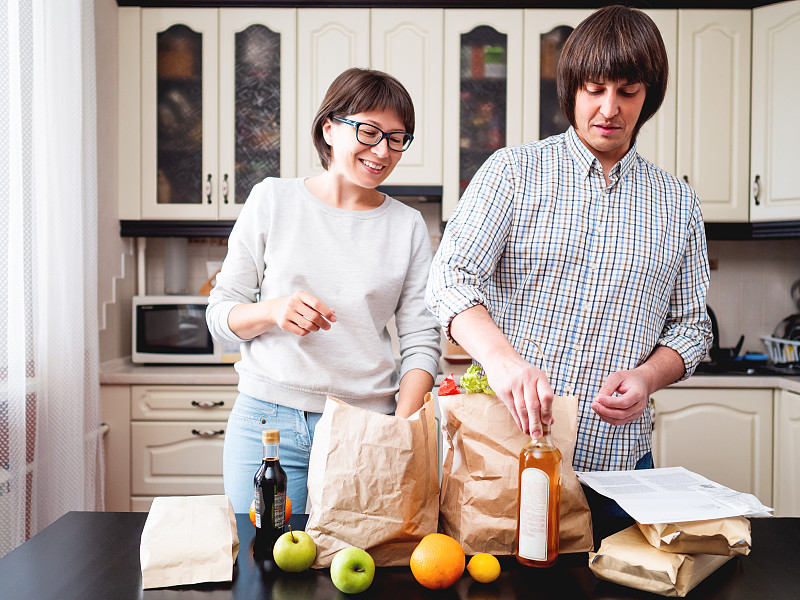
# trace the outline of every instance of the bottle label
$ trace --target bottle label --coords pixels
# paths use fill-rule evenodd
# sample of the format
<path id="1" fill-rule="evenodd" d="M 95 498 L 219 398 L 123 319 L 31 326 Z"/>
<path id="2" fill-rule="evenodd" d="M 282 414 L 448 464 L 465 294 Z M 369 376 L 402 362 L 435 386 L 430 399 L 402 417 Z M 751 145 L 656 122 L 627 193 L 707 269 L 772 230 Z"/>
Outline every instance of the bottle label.
<path id="1" fill-rule="evenodd" d="M 519 546 L 518 550 L 519 556 L 530 560 L 547 561 L 548 508 L 549 500 L 549 477 L 543 470 L 532 468 L 523 469 L 520 480 Z"/>
<path id="2" fill-rule="evenodd" d="M 263 500 L 261 496 L 260 490 L 258 486 L 255 486 L 254 496 L 255 504 L 254 510 L 255 522 L 255 528 L 261 529 L 262 525 L 261 520 L 262 506 Z"/>
<path id="3" fill-rule="evenodd" d="M 275 493 L 275 509 L 274 528 L 282 530 L 285 524 L 285 499 L 286 495 L 285 492 Z"/>

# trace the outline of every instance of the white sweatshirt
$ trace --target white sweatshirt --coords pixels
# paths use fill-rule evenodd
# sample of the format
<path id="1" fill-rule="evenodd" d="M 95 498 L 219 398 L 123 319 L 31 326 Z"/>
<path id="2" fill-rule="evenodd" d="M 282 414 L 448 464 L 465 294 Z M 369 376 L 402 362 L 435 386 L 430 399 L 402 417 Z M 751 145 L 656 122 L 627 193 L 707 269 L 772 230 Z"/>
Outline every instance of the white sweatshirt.
<path id="1" fill-rule="evenodd" d="M 431 258 L 430 238 L 420 212 L 387 196 L 380 207 L 366 211 L 343 210 L 327 205 L 309 192 L 302 179 L 267 178 L 252 189 L 228 240 L 228 252 L 209 299 L 206 321 L 215 340 L 241 342 L 242 359 L 234 365 L 239 374 L 239 392 L 259 399 L 310 412 L 322 412 L 328 394 L 355 405 L 388 414 L 395 410 L 400 378 L 411 369 L 423 369 L 436 378 L 440 353 L 440 328 L 425 306 L 424 295 Z M 251 340 L 242 341 L 228 327 L 228 314 L 236 304 L 289 295 L 301 289 L 316 297 L 336 312 L 337 320 L 328 331 L 321 330 L 302 337 L 276 327 Z M 395 315 L 401 360 L 399 373 L 393 356 L 387 322 Z"/>

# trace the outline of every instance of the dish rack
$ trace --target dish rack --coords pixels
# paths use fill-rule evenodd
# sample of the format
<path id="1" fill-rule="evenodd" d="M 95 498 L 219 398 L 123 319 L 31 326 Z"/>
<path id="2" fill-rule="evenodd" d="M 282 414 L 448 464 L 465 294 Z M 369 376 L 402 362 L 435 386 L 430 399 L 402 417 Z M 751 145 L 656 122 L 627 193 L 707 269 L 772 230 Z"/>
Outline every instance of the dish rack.
<path id="1" fill-rule="evenodd" d="M 767 349 L 770 360 L 775 364 L 783 364 L 800 362 L 800 341 L 796 341 L 769 336 L 760 336 Z"/>

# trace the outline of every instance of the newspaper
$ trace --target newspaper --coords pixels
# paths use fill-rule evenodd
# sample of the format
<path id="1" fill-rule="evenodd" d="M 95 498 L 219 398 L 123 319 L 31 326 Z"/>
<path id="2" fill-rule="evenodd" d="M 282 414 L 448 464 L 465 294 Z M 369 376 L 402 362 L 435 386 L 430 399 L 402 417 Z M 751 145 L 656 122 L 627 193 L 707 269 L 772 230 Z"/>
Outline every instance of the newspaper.
<path id="1" fill-rule="evenodd" d="M 637 522 L 644 524 L 683 522 L 741 516 L 770 516 L 773 509 L 765 506 L 752 494 L 738 492 L 709 480 L 682 467 L 619 471 L 577 472 L 579 480 L 599 493 L 613 499 Z"/>

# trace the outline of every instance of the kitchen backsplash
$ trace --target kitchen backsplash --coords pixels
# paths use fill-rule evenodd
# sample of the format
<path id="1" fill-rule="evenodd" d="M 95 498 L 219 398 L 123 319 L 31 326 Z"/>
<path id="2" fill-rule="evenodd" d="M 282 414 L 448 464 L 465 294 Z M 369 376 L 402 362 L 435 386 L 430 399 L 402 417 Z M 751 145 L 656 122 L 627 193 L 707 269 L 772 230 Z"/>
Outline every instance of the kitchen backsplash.
<path id="1" fill-rule="evenodd" d="M 795 280 L 800 279 L 800 240 L 770 240 L 766 241 L 708 241 L 709 257 L 718 266 L 712 272 L 708 303 L 714 310 L 719 322 L 721 347 L 733 347 L 741 334 L 745 336 L 743 351 L 763 352 L 764 348 L 759 336 L 770 335 L 783 318 L 799 311 L 790 299 L 790 287 Z M 225 240 L 213 239 L 190 240 L 187 250 L 188 290 L 190 294 L 196 294 L 209 278 L 209 263 L 219 263 L 224 259 L 227 248 Z M 164 241 L 159 238 L 149 238 L 147 244 L 147 293 L 156 295 L 164 293 Z M 403 199 L 422 211 L 428 224 L 434 250 L 438 246 L 440 235 L 437 203 Z"/>

